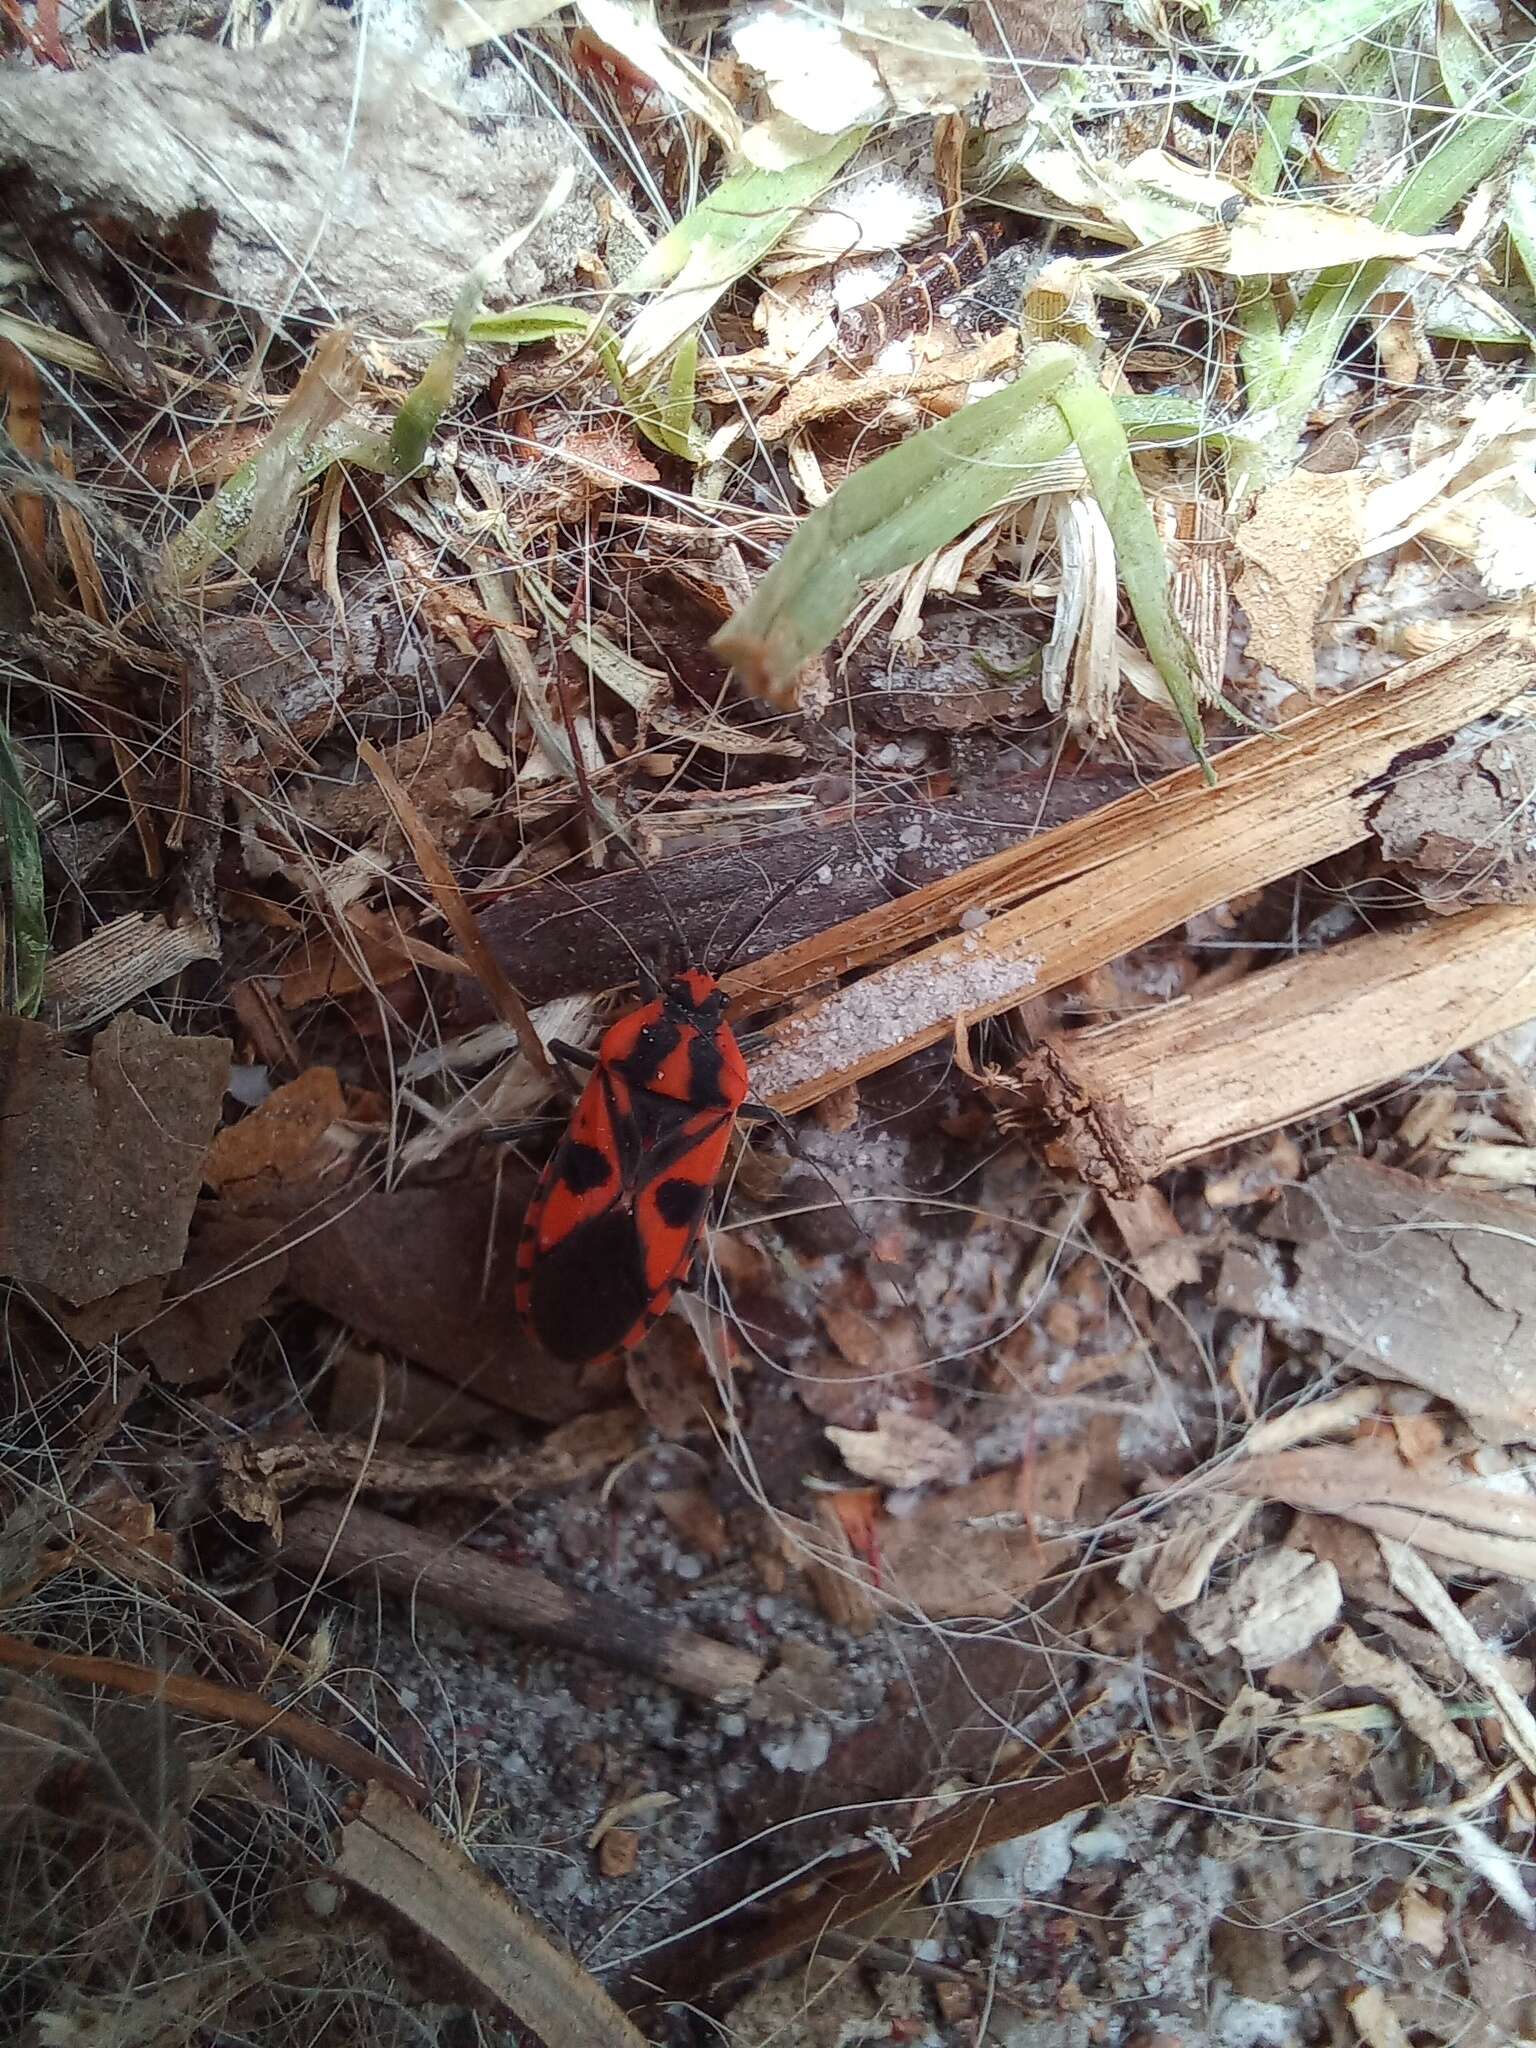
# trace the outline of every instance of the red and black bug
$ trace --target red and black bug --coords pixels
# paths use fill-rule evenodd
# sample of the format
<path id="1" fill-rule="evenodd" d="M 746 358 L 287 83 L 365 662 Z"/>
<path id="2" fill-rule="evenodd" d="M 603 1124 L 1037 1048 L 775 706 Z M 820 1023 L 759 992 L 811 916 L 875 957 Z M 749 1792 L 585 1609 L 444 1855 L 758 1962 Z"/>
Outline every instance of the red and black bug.
<path id="1" fill-rule="evenodd" d="M 564 1135 L 542 1173 L 528 1207 L 518 1251 L 515 1300 L 520 1315 L 545 1349 L 566 1364 L 590 1364 L 637 1346 L 690 1276 L 702 1228 L 738 1119 L 774 1119 L 774 1113 L 748 1101 L 748 1068 L 727 1016 L 730 1000 L 717 974 L 684 965 L 609 1026 L 593 1054 L 554 1042 L 549 1049 L 566 1066 L 591 1070 Z M 775 890 L 719 969 L 720 976 L 786 896 L 821 862 L 818 858 Z"/>
<path id="2" fill-rule="evenodd" d="M 516 1298 L 519 1311 L 544 1348 L 564 1363 L 587 1364 L 637 1345 L 689 1275 L 699 1235 L 749 1085 L 746 1064 L 726 1017 L 728 997 L 715 978 L 699 968 L 677 972 L 649 1000 L 614 1021 L 591 1056 L 560 1046 L 550 1048 L 570 1064 L 591 1064 L 591 1072 L 562 1140 L 546 1166 L 528 1207 L 518 1254 Z"/>

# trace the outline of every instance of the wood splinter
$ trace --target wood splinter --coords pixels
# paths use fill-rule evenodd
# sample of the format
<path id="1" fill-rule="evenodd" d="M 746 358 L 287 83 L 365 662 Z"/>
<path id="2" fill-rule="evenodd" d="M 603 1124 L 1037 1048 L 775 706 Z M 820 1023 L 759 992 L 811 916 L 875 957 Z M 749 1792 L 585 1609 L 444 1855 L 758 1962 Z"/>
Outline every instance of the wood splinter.
<path id="1" fill-rule="evenodd" d="M 1536 1017 L 1536 906 L 1490 905 L 1388 934 L 1365 937 L 1250 974 L 1238 983 L 1096 1027 L 1053 1035 L 1023 1062 L 1021 1078 L 1038 1089 L 1044 1113 L 1056 1126 L 1075 1171 L 1090 1184 L 1123 1194 L 1194 1158 L 1317 1114 Z"/>
<path id="2" fill-rule="evenodd" d="M 737 1704 L 749 1694 L 763 1672 L 762 1657 L 690 1630 L 608 1596 L 589 1594 L 529 1568 L 509 1566 L 482 1553 L 448 1545 L 389 1516 L 357 1507 L 318 1503 L 286 1518 L 283 1561 L 295 1571 L 341 1576 L 370 1575 L 383 1590 L 435 1605 L 553 1648 L 578 1651 L 720 1705 Z"/>

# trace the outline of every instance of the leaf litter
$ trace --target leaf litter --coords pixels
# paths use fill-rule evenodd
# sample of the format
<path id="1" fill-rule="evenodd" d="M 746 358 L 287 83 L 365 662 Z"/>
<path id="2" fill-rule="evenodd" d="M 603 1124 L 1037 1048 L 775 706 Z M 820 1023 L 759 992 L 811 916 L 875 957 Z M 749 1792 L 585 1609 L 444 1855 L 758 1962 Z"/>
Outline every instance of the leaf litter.
<path id="1" fill-rule="evenodd" d="M 0 1754 L 13 1756 L 0 2006 L 19 2039 L 503 2040 L 1016 2042 L 1498 2041 L 1529 2031 L 1536 1528 L 1524 1464 L 1536 1431 L 1536 913 L 1531 909 L 1532 491 L 1536 445 L 1512 347 L 1531 332 L 1530 53 L 1491 22 L 1351 10 L 742 9 L 487 5 L 97 24 L 6 12 L 0 319 L 6 1140 L 0 1182 L 12 1419 L 0 1471 Z M 697 962 L 726 957 L 759 1091 L 793 1117 L 732 1157 L 693 1293 L 633 1359 L 561 1375 L 519 1329 L 511 1301 L 523 1204 L 563 1112 L 544 1048 L 595 1037 L 677 935 Z"/>

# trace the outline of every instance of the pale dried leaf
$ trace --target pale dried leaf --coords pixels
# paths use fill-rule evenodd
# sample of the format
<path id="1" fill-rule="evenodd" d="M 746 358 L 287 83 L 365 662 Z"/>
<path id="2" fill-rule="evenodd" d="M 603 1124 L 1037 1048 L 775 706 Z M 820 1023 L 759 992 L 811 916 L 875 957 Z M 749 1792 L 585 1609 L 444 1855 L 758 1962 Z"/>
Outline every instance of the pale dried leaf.
<path id="1" fill-rule="evenodd" d="M 896 1488 L 916 1487 L 931 1483 L 958 1484 L 970 1477 L 971 1457 L 966 1447 L 943 1426 L 902 1409 L 888 1407 L 877 1415 L 874 1429 L 864 1431 L 829 1426 L 825 1432 L 851 1471 L 880 1485 Z"/>
<path id="2" fill-rule="evenodd" d="M 1321 476 L 1297 471 L 1262 494 L 1250 519 L 1237 530 L 1236 542 L 1246 564 L 1233 589 L 1250 622 L 1249 655 L 1311 694 L 1316 684 L 1316 650 L 1319 622 L 1332 582 L 1360 557 L 1363 488 L 1356 474 Z"/>
<path id="3" fill-rule="evenodd" d="M 1355 1992 L 1347 1998 L 1346 2004 L 1362 2041 L 1370 2048 L 1411 2048 L 1410 2039 L 1382 1990 L 1373 1985 Z"/>
<path id="4" fill-rule="evenodd" d="M 1191 1632 L 1209 1656 L 1230 1647 L 1249 1665 L 1261 1667 L 1301 1653 L 1337 1620 L 1343 1600 L 1335 1567 L 1301 1550 L 1272 1548 L 1253 1559 L 1222 1593 L 1206 1598 L 1186 1619 Z"/>
<path id="5" fill-rule="evenodd" d="M 1422 1949 L 1434 1960 L 1438 1960 L 1443 1952 L 1447 1936 L 1447 1915 L 1444 1908 L 1431 1902 L 1423 1890 L 1415 1883 L 1406 1886 L 1398 1901 L 1397 1911 L 1404 1941 Z"/>
<path id="6" fill-rule="evenodd" d="M 889 110 L 889 97 L 874 61 L 831 18 L 765 8 L 747 17 L 731 31 L 730 42 L 743 63 L 762 77 L 764 93 L 777 111 L 790 120 L 824 136 L 836 135 L 849 125 L 875 121 Z"/>
<path id="7" fill-rule="evenodd" d="M 1036 1462 L 1031 1488 L 1020 1471 L 1003 1471 L 926 1499 L 913 1514 L 880 1517 L 876 1530 L 881 1569 L 877 1598 L 900 1609 L 914 1609 L 936 1620 L 966 1616 L 1007 1617 L 1034 1587 L 1066 1561 L 1075 1546 L 1073 1541 L 1049 1540 L 1049 1526 L 1033 1527 L 1032 1504 L 1049 1491 L 1056 1525 L 1068 1519 L 1087 1472 L 1087 1446 L 1061 1443 L 1050 1446 Z"/>
<path id="8" fill-rule="evenodd" d="M 1142 1557 L 1133 1556 L 1121 1570 L 1121 1584 L 1142 1587 L 1164 1613 L 1177 1611 L 1199 1598 L 1222 1551 L 1241 1533 L 1256 1511 L 1256 1503 L 1216 1493 L 1208 1499 L 1192 1502 L 1181 1508 L 1170 1532 L 1164 1537 L 1149 1567 Z"/>

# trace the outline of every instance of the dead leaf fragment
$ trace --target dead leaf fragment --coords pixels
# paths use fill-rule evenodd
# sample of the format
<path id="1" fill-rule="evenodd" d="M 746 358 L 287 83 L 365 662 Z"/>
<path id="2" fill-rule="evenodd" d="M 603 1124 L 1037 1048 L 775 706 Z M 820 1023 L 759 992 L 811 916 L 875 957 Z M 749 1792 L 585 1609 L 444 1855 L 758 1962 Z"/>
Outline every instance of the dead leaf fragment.
<path id="1" fill-rule="evenodd" d="M 243 1183 L 247 1192 L 285 1182 L 313 1177 L 320 1142 L 332 1125 L 346 1116 L 346 1105 L 335 1069 L 313 1066 L 268 1096 L 255 1110 L 218 1132 L 204 1165 L 203 1178 L 215 1190 L 239 1192 Z"/>
<path id="2" fill-rule="evenodd" d="M 887 1408 L 878 1413 L 873 1430 L 861 1431 L 829 1426 L 825 1432 L 851 1471 L 879 1485 L 895 1488 L 916 1487 L 931 1483 L 960 1484 L 970 1476 L 971 1460 L 968 1450 L 950 1431 L 905 1409 Z"/>
<path id="3" fill-rule="evenodd" d="M 719 1508 L 702 1487 L 657 1492 L 653 1497 L 656 1505 L 672 1528 L 689 1550 L 712 1561 L 719 1561 L 728 1547 L 728 1537 L 724 1519 Z"/>
<path id="4" fill-rule="evenodd" d="M 555 1372 L 524 1335 L 512 1296 L 523 1203 L 519 1193 L 487 1183 L 460 1183 L 382 1190 L 337 1202 L 334 1209 L 317 1213 L 307 1202 L 289 1231 L 289 1290 L 379 1344 L 395 1350 L 507 1409 L 551 1422 L 600 1404 L 602 1389 L 584 1389 L 571 1374 Z"/>
<path id="5" fill-rule="evenodd" d="M 1432 1960 L 1438 1960 L 1443 1952 L 1447 1936 L 1447 1915 L 1444 1908 L 1433 1903 L 1418 1884 L 1408 1884 L 1399 1897 L 1397 1909 L 1403 1940 L 1424 1950 Z"/>
<path id="6" fill-rule="evenodd" d="M 1192 1634 L 1209 1656 L 1230 1648 L 1248 1664 L 1259 1668 L 1301 1653 L 1337 1620 L 1343 1600 L 1335 1567 L 1301 1550 L 1272 1548 L 1252 1560 L 1223 1591 L 1204 1600 L 1186 1618 Z"/>
<path id="7" fill-rule="evenodd" d="M 1165 1196 L 1150 1182 L 1128 1199 L 1106 1194 L 1105 1201 L 1141 1279 L 1156 1300 L 1167 1300 L 1179 1286 L 1198 1284 L 1201 1276 L 1200 1249 L 1186 1238 Z"/>
<path id="8" fill-rule="evenodd" d="M 1406 1663 L 1369 1648 L 1346 1625 L 1328 1647 L 1329 1658 L 1344 1683 L 1378 1692 L 1390 1702 L 1403 1722 L 1463 1786 L 1479 1785 L 1486 1774 L 1478 1749 L 1452 1719 L 1442 1702 Z"/>
<path id="9" fill-rule="evenodd" d="M 1038 1454 L 1029 1483 L 1019 1469 L 1007 1469 L 926 1499 L 913 1514 L 879 1517 L 875 1532 L 880 1599 L 915 1608 L 935 1621 L 967 1615 L 1004 1619 L 1028 1593 L 1070 1556 L 1075 1544 L 1052 1535 L 1050 1525 L 1069 1520 L 1087 1473 L 1087 1446 L 1061 1442 Z M 1046 1494 L 1050 1500 L 1049 1523 L 1043 1508 Z"/>
<path id="10" fill-rule="evenodd" d="M 1400 778 L 1374 810 L 1371 823 L 1385 859 L 1405 871 L 1429 909 L 1445 916 L 1479 903 L 1536 903 L 1536 838 L 1530 830 L 1531 807 L 1536 795 L 1536 731 L 1526 727 L 1499 734 L 1465 756 L 1456 750 L 1428 763 L 1416 764 L 1413 774 Z"/>
<path id="11" fill-rule="evenodd" d="M 207 1145 L 216 1125 L 232 1048 L 223 1038 L 178 1037 L 157 1023 L 130 1012 L 115 1018 L 82 1058 L 46 1026 L 13 1017 L 0 1018 L 0 1112 L 6 1139 L 0 1150 L 0 1272 L 49 1288 L 70 1303 L 91 1302 L 150 1276 L 174 1272 L 181 1263 Z"/>
<path id="12" fill-rule="evenodd" d="M 1353 1993 L 1346 2001 L 1350 2015 L 1366 2048 L 1410 2048 L 1410 2038 L 1382 1990 L 1373 1985 Z"/>
<path id="13" fill-rule="evenodd" d="M 597 1857 L 599 1873 L 604 1879 L 613 1880 L 631 1875 L 638 1865 L 640 1838 L 636 1831 L 622 1827 L 614 1827 L 605 1832 L 598 1846 Z"/>
<path id="14" fill-rule="evenodd" d="M 1297 473 L 1275 485 L 1260 498 L 1250 519 L 1237 531 L 1236 542 L 1246 564 L 1233 591 L 1250 619 L 1249 655 L 1310 693 L 1315 689 L 1317 627 L 1331 583 L 1360 557 L 1364 486 L 1352 472 L 1331 476 Z"/>

